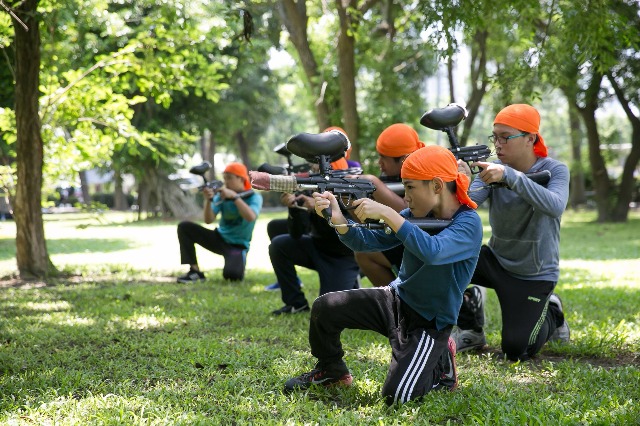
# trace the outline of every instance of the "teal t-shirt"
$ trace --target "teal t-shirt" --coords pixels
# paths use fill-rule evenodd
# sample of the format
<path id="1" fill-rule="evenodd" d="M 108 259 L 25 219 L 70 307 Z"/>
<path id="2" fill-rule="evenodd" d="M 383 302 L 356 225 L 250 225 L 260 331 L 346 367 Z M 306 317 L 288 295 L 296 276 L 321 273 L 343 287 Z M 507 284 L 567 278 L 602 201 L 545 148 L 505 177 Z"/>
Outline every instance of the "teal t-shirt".
<path id="1" fill-rule="evenodd" d="M 232 244 L 241 245 L 248 249 L 249 247 L 256 221 L 247 222 L 240 214 L 234 200 L 222 200 L 220 195 L 216 194 L 212 200 L 212 210 L 218 217 L 218 231 L 222 237 L 227 243 Z M 262 207 L 263 199 L 259 193 L 253 191 L 253 194 L 242 199 L 255 213 L 257 218 Z"/>

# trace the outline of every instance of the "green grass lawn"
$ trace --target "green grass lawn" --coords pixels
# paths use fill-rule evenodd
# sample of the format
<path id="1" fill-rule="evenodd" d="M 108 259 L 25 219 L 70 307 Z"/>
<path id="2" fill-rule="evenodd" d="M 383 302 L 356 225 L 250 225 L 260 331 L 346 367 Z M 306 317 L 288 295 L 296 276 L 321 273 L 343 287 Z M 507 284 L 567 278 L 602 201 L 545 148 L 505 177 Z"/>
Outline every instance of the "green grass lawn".
<path id="1" fill-rule="evenodd" d="M 87 215 L 46 216 L 45 229 L 49 252 L 54 263 L 67 275 L 52 282 L 23 283 L 15 279 L 15 229 L 10 221 L 0 223 L 0 320 L 0 424 L 147 424 L 444 424 L 529 425 L 584 424 L 615 425 L 639 424 L 640 414 L 640 214 L 634 213 L 626 224 L 595 224 L 593 212 L 566 212 L 562 229 L 562 274 L 558 289 L 572 333 L 572 343 L 547 345 L 536 359 L 522 364 L 499 361 L 492 356 L 500 347 L 500 318 L 495 295 L 489 290 L 487 305 L 487 338 L 491 348 L 483 353 L 458 354 L 460 388 L 455 392 L 433 392 L 422 401 L 388 409 L 379 395 L 391 354 L 386 339 L 372 332 L 347 330 L 342 334 L 347 360 L 355 381 L 350 389 L 319 389 L 288 395 L 281 392 L 285 379 L 311 368 L 314 361 L 307 346 L 308 313 L 281 318 L 268 313 L 281 305 L 279 293 L 262 291 L 275 278 L 269 267 L 265 226 L 269 218 L 283 217 L 283 213 L 264 214 L 260 220 L 249 257 L 249 269 L 244 283 L 227 283 L 221 279 L 219 258 L 204 251 L 198 251 L 201 264 L 208 273 L 207 281 L 192 285 L 175 284 L 175 275 L 184 271 L 179 263 L 175 221 L 132 222 L 131 214 L 107 214 L 102 221 Z M 311 271 L 299 269 L 309 300 L 318 294 L 318 280 Z"/>

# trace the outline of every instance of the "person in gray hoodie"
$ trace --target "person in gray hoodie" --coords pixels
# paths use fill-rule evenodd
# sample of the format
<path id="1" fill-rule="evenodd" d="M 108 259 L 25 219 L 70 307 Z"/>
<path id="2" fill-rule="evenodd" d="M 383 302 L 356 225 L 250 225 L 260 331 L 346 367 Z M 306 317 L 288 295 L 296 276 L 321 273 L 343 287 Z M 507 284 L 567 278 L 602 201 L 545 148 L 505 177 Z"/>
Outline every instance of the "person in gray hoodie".
<path id="1" fill-rule="evenodd" d="M 514 104 L 506 107 L 497 114 L 489 140 L 494 144 L 498 160 L 494 162 L 481 162 L 470 164 L 481 169 L 469 189 L 469 197 L 478 204 L 489 200 L 489 217 L 492 233 L 487 245 L 483 245 L 471 283 L 477 285 L 468 287 L 465 291 L 457 325 L 452 333 L 458 352 L 485 347 L 483 299 L 479 286 L 495 290 L 500 304 L 502 317 L 502 351 L 509 360 L 527 360 L 539 351 L 546 342 L 552 340 L 569 341 L 570 332 L 564 317 L 562 302 L 554 292 L 559 276 L 559 242 L 561 217 L 567 204 L 569 191 L 569 171 L 567 165 L 548 157 L 544 140 L 539 132 L 540 116 L 536 109 L 527 104 Z M 549 171 L 551 176 L 547 185 L 539 185 L 524 174 L 545 171 Z M 459 161 L 459 168 L 470 176 L 472 172 L 466 163 Z M 503 183 L 498 186 L 491 183 Z"/>

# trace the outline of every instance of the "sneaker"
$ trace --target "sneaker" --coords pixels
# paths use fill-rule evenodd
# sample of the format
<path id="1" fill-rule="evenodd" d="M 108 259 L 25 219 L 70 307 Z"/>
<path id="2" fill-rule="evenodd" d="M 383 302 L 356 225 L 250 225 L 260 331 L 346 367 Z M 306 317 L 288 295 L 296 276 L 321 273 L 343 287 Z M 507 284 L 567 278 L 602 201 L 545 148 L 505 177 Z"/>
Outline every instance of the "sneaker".
<path id="1" fill-rule="evenodd" d="M 486 345 L 486 340 L 485 335 L 483 331 L 465 330 L 455 327 L 451 334 L 451 337 L 454 341 L 458 352 L 462 352 L 471 350 L 476 349 L 483 349 Z"/>
<path id="2" fill-rule="evenodd" d="M 289 314 L 293 314 L 310 311 L 308 304 L 305 304 L 304 306 L 296 308 L 296 307 L 290 305 L 286 305 L 279 309 L 272 311 L 272 314 L 275 315 Z"/>
<path id="3" fill-rule="evenodd" d="M 556 329 L 549 340 L 550 341 L 570 342 L 570 329 L 565 319 L 561 326 Z M 563 309 L 562 303 L 559 297 L 553 292 L 549 298 L 549 303 L 557 306 L 562 313 Z"/>
<path id="4" fill-rule="evenodd" d="M 275 282 L 267 286 L 265 286 L 264 290 L 267 291 L 275 291 L 280 289 L 280 285 L 279 282 Z M 298 283 L 300 288 L 304 287 L 303 286 L 303 285 L 299 278 L 297 278 Z"/>
<path id="5" fill-rule="evenodd" d="M 280 289 L 280 285 L 279 282 L 275 282 L 267 286 L 265 286 L 264 290 L 269 291 L 275 291 Z"/>
<path id="6" fill-rule="evenodd" d="M 192 283 L 205 280 L 205 277 L 203 273 L 199 271 L 191 270 L 189 272 L 184 275 L 178 277 L 177 280 L 178 283 Z"/>
<path id="7" fill-rule="evenodd" d="M 287 381 L 284 386 L 284 392 L 290 392 L 296 390 L 304 390 L 309 388 L 313 385 L 332 386 L 332 385 L 349 386 L 351 385 L 353 379 L 351 375 L 348 371 L 345 373 L 331 374 L 324 370 L 316 368 L 297 377 L 292 378 Z"/>
<path id="8" fill-rule="evenodd" d="M 453 392 L 458 386 L 458 380 L 456 364 L 456 345 L 455 340 L 451 337 L 448 338 L 448 351 L 444 353 L 442 358 L 443 366 L 443 370 L 440 377 L 440 381 L 433 387 L 436 389 L 446 389 Z"/>

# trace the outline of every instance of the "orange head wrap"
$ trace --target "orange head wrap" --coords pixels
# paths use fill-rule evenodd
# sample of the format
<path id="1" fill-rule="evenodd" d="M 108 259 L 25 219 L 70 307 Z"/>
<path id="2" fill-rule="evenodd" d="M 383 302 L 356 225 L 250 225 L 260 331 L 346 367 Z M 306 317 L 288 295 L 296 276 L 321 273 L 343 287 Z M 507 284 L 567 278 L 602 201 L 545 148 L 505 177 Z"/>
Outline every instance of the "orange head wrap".
<path id="1" fill-rule="evenodd" d="M 540 113 L 533 107 L 526 104 L 514 104 L 506 107 L 499 112 L 495 118 L 494 124 L 502 124 L 528 133 L 537 134 L 537 140 L 534 145 L 534 153 L 539 157 L 548 157 L 547 148 L 542 137 L 539 132 L 540 120 Z"/>
<path id="2" fill-rule="evenodd" d="M 417 150 L 408 156 L 403 163 L 401 170 L 401 177 L 404 179 L 433 180 L 436 176 L 440 178 L 445 182 L 456 181 L 456 196 L 460 203 L 472 208 L 477 208 L 477 204 L 469 198 L 467 192 L 469 187 L 470 181 L 467 175 L 458 171 L 458 164 L 453 154 L 446 148 L 439 146 L 431 145 Z"/>
<path id="3" fill-rule="evenodd" d="M 333 170 L 346 170 L 348 167 L 347 158 L 348 160 L 351 150 L 351 145 L 349 142 L 349 147 L 345 154 L 345 156 L 333 162 L 331 162 L 331 166 Z M 322 133 L 328 132 L 334 130 L 338 131 L 344 134 L 348 140 L 348 135 L 342 128 L 335 126 L 331 126 L 324 130 Z"/>
<path id="4" fill-rule="evenodd" d="M 401 123 L 396 123 L 386 128 L 379 136 L 376 143 L 376 149 L 378 153 L 385 156 L 397 158 L 411 153 L 426 145 L 418 139 L 419 137 L 416 131 L 408 125 Z"/>
<path id="5" fill-rule="evenodd" d="M 224 170 L 224 173 L 229 173 L 240 177 L 244 179 L 244 191 L 251 189 L 251 185 L 247 169 L 242 163 L 233 162 L 228 164 Z"/>

